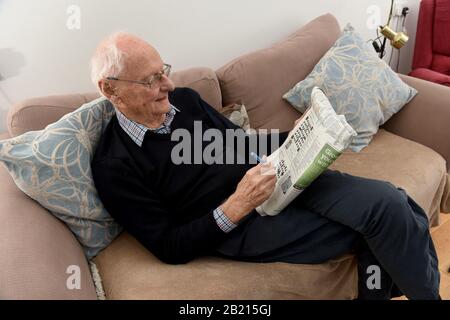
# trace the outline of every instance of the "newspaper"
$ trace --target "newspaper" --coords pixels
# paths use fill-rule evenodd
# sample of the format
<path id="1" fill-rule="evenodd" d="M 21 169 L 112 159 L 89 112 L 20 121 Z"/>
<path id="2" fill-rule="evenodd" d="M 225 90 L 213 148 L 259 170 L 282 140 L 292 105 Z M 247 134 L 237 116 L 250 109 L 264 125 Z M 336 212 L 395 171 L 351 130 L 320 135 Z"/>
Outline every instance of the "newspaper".
<path id="1" fill-rule="evenodd" d="M 336 114 L 328 99 L 320 88 L 314 86 L 311 96 L 311 105 L 297 124 L 281 147 L 266 159 L 274 165 L 277 178 L 277 183 L 274 191 L 268 200 L 256 209 L 261 216 L 269 215 L 273 216 L 278 214 L 335 161 L 350 144 L 352 140 L 357 134 L 347 122 L 344 116 Z"/>

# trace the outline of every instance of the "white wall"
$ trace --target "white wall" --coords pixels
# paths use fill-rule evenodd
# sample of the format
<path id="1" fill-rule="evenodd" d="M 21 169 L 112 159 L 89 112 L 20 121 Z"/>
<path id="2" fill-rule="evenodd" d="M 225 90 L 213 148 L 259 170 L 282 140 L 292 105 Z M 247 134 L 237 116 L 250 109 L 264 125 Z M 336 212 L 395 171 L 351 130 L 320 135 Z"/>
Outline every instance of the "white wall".
<path id="1" fill-rule="evenodd" d="M 418 17 L 420 5 L 421 0 L 408 0 L 408 6 L 411 10 L 408 16 L 406 21 L 406 25 L 407 33 L 410 39 L 408 43 L 404 48 L 400 50 L 400 63 L 399 72 L 403 74 L 407 74 L 411 71 L 414 49 L 416 34 Z"/>
<path id="2" fill-rule="evenodd" d="M 175 70 L 195 66 L 206 66 L 217 68 L 241 54 L 270 45 L 286 36 L 317 16 L 330 12 L 337 17 L 342 27 L 349 21 L 366 39 L 375 38 L 375 31 L 367 26 L 369 15 L 366 10 L 374 4 L 380 7 L 382 24 L 386 23 L 390 0 L 227 0 L 132 0 L 128 1 L 110 0 L 0 0 L 0 74 L 3 78 L 0 82 L 0 132 L 5 131 L 4 118 L 9 107 L 21 100 L 35 96 L 93 91 L 95 87 L 90 83 L 88 67 L 90 56 L 98 42 L 106 35 L 117 30 L 124 30 L 137 34 L 152 43 L 160 52 L 164 60 L 173 65 Z M 411 63 L 416 20 L 419 0 L 409 0 L 409 6 L 413 9 L 407 24 L 412 40 L 402 52 L 401 72 L 408 72 Z M 79 30 L 69 30 L 66 24 L 71 15 L 66 12 L 70 4 L 80 7 L 81 26 Z"/>

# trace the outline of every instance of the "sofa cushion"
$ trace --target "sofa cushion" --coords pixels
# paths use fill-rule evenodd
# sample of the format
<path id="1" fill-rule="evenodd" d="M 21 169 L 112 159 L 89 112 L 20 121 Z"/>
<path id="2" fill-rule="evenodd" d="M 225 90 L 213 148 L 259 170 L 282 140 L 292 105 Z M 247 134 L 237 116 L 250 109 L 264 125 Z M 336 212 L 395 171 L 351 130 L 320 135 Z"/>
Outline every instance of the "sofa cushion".
<path id="1" fill-rule="evenodd" d="M 330 167 L 332 169 L 363 177 L 388 181 L 396 186 L 404 189 L 427 213 L 431 226 L 437 226 L 439 219 L 440 205 L 447 177 L 447 173 L 445 160 L 438 153 L 427 147 L 407 139 L 398 136 L 381 128 L 369 146 L 359 153 L 348 151 L 344 152 Z"/>
<path id="2" fill-rule="evenodd" d="M 331 49 L 326 53 L 308 76 L 297 84 L 283 96 L 294 108 L 303 113 L 311 104 L 311 94 L 315 85 L 322 89 L 330 101 L 337 114 L 344 115 L 347 121 L 358 134 L 352 141 L 350 148 L 355 152 L 359 152 L 368 145 L 378 130 L 379 126 L 386 122 L 417 94 L 417 90 L 404 83 L 388 64 L 378 57 L 371 45 L 349 24 Z"/>
<path id="3" fill-rule="evenodd" d="M 234 60 L 217 70 L 217 74 L 222 92 L 223 105 L 228 105 L 239 101 L 246 105 L 250 120 L 251 128 L 279 129 L 285 131 L 292 129 L 294 122 L 300 115 L 287 102 L 282 99 L 282 95 L 290 89 L 299 81 L 308 75 L 317 63 L 338 38 L 341 32 L 337 21 L 332 15 L 328 14 L 319 17 L 298 30 L 285 40 L 265 49 L 256 51 L 238 58 Z"/>
<path id="4" fill-rule="evenodd" d="M 91 258 L 104 248 L 123 230 L 106 211 L 99 198 L 93 182 L 90 164 L 98 142 L 114 113 L 114 106 L 105 98 L 99 98 L 66 115 L 56 122 L 49 125 L 43 130 L 28 132 L 8 140 L 0 140 L 0 161 L 8 169 L 16 184 L 23 192 L 46 208 L 55 216 L 64 222 L 75 235 L 85 251 L 87 257 Z"/>
<path id="5" fill-rule="evenodd" d="M 216 257 L 202 257 L 183 265 L 170 265 L 162 263 L 127 233 L 123 232 L 110 246 L 94 259 L 102 277 L 103 286 L 107 299 L 152 299 L 206 300 L 215 299 L 219 300 L 288 299 L 354 299 L 357 294 L 357 281 L 356 260 L 354 256 L 348 255 L 322 264 L 310 265 L 279 263 L 253 263 L 234 261 Z"/>
<path id="6" fill-rule="evenodd" d="M 170 77 L 174 83 L 178 87 L 188 87 L 197 91 L 204 100 L 213 107 L 218 110 L 222 107 L 222 97 L 218 80 L 216 74 L 212 69 L 204 67 L 197 67 L 188 69 L 175 72 Z"/>

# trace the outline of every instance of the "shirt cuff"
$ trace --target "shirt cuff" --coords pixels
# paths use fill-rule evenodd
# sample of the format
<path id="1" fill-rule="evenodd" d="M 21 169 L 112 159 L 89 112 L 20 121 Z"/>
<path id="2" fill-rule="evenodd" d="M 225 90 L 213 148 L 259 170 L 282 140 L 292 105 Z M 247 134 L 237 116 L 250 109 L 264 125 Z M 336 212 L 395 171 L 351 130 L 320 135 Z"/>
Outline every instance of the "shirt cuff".
<path id="1" fill-rule="evenodd" d="M 220 228 L 220 229 L 226 233 L 230 233 L 233 229 L 237 227 L 237 225 L 232 222 L 225 214 L 220 206 L 214 210 L 213 213 L 215 219 L 217 224 Z"/>

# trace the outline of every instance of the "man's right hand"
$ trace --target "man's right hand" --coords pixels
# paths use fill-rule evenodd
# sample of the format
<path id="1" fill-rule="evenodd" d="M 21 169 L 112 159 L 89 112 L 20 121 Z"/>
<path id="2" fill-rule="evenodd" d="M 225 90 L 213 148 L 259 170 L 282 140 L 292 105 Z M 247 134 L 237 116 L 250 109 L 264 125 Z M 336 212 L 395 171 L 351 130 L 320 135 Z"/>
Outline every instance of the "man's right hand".
<path id="1" fill-rule="evenodd" d="M 277 180 L 274 168 L 271 163 L 265 163 L 263 164 L 259 164 L 246 172 L 244 176 L 237 186 L 236 190 L 221 206 L 224 213 L 233 223 L 237 223 L 254 209 L 268 199 L 273 192 L 276 185 Z"/>

